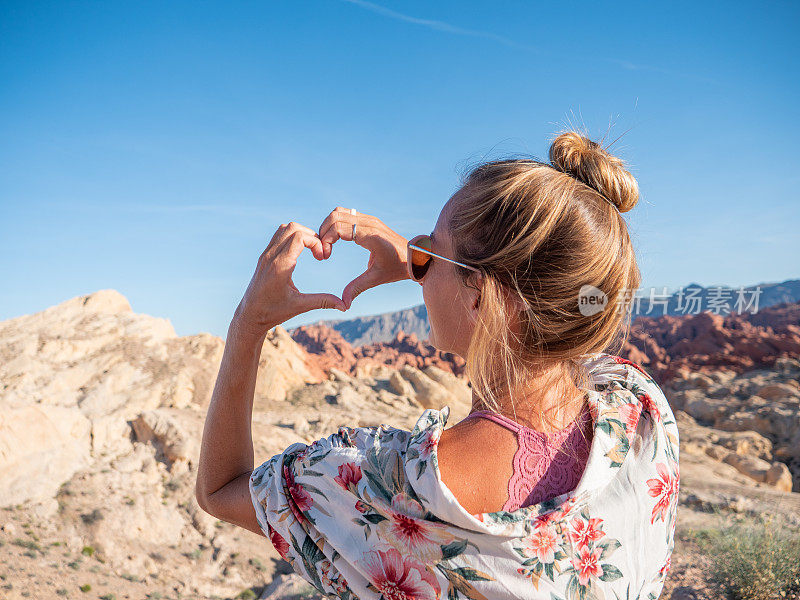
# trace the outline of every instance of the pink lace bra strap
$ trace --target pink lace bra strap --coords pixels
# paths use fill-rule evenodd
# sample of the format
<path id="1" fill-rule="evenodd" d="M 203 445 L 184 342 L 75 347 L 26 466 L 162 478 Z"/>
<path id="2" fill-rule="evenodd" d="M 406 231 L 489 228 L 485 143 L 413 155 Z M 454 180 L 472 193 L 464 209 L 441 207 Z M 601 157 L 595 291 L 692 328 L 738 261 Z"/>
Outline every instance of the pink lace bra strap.
<path id="1" fill-rule="evenodd" d="M 539 432 L 519 424 L 503 415 L 484 410 L 473 412 L 463 420 L 474 417 L 487 418 L 517 433 L 518 447 L 513 458 L 513 474 L 508 483 L 509 497 L 502 510 L 512 511 L 522 506 L 526 506 L 557 495 L 575 487 L 588 457 L 589 445 L 584 437 L 584 428 L 591 420 L 591 414 L 585 405 L 578 418 L 565 428 L 550 434 Z M 560 451 L 569 446 L 574 452 L 564 453 Z"/>
<path id="2" fill-rule="evenodd" d="M 588 412 L 584 406 L 578 418 L 574 420 L 565 428 L 555 432 L 549 433 L 545 433 L 534 430 L 522 425 L 503 415 L 486 410 L 478 410 L 468 415 L 462 420 L 466 420 L 475 417 L 485 418 L 495 422 L 519 434 L 522 431 L 530 432 L 533 435 L 541 438 L 545 440 L 558 440 L 567 434 L 587 416 Z"/>
<path id="3" fill-rule="evenodd" d="M 517 433 L 524 427 L 511 419 L 503 415 L 486 410 L 479 410 L 468 415 L 464 420 L 476 417 L 485 418 L 495 422 Z"/>

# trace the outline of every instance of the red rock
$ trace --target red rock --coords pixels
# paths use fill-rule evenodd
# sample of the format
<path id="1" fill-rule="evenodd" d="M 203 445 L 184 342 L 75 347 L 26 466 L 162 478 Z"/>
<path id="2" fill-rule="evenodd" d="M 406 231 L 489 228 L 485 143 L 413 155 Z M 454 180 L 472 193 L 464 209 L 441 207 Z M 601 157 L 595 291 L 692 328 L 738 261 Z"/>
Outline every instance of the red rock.
<path id="1" fill-rule="evenodd" d="M 458 376 L 464 375 L 465 362 L 461 357 L 448 353 L 441 352 L 425 342 L 419 341 L 416 335 L 399 332 L 390 343 L 374 343 L 354 348 L 335 330 L 323 325 L 300 326 L 292 332 L 293 339 L 315 358 L 320 367 L 328 372 L 333 366 L 354 376 L 359 368 L 363 369 L 366 365 L 384 365 L 395 368 L 400 368 L 406 364 L 421 369 L 431 364 Z"/>
<path id="2" fill-rule="evenodd" d="M 694 315 L 650 317 L 640 316 L 633 323 L 628 340 L 620 355 L 642 366 L 661 384 L 682 373 L 700 372 L 704 374 L 724 367 L 739 373 L 752 369 L 769 367 L 780 357 L 800 358 L 800 303 L 785 303 L 760 309 L 756 314 L 735 314 L 726 316 L 705 312 Z M 461 357 L 439 351 L 413 334 L 398 333 L 391 342 L 370 344 L 354 348 L 337 331 L 322 325 L 297 327 L 292 334 L 293 339 L 308 351 L 325 372 L 333 366 L 355 376 L 358 366 L 381 365 L 399 368 L 406 364 L 419 368 L 433 365 L 459 376 L 464 375 L 465 363 Z"/>
<path id="3" fill-rule="evenodd" d="M 724 367 L 739 373 L 756 368 L 768 368 L 780 357 L 797 358 L 800 354 L 800 303 L 785 303 L 761 309 L 755 314 L 744 313 L 724 316 L 706 312 L 695 315 L 651 317 L 638 317 L 633 323 L 628 341 L 621 354 L 640 364 L 662 384 L 682 372 L 708 372 Z"/>

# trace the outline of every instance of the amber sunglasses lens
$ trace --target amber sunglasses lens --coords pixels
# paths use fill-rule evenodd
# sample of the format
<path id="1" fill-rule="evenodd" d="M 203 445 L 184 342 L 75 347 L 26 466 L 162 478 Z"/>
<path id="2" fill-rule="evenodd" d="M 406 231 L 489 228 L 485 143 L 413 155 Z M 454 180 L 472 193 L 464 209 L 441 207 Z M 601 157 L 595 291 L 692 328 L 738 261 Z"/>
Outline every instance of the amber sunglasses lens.
<path id="1" fill-rule="evenodd" d="M 432 261 L 433 257 L 430 255 L 411 247 L 412 245 L 431 250 L 431 244 L 430 237 L 425 235 L 415 237 L 409 241 L 408 254 L 407 260 L 410 277 L 415 281 L 419 281 L 423 278 L 429 267 Z"/>

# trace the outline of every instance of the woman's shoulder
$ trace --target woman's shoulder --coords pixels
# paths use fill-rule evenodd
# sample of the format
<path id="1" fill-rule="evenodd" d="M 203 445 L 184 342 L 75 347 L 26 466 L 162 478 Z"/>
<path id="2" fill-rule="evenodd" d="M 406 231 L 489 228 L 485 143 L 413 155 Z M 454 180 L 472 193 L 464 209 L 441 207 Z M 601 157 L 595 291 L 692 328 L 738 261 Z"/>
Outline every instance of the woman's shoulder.
<path id="1" fill-rule="evenodd" d="M 614 396 L 613 391 L 621 389 L 628 390 L 630 398 L 642 401 L 646 404 L 652 403 L 654 407 L 668 410 L 668 402 L 660 385 L 652 375 L 640 364 L 629 359 L 607 353 L 598 353 L 584 358 L 583 364 L 590 376 L 594 389 L 603 392 L 613 392 L 608 396 Z"/>
<path id="2" fill-rule="evenodd" d="M 594 380 L 600 380 L 622 376 L 628 379 L 632 377 L 640 378 L 655 383 L 655 379 L 651 375 L 642 365 L 629 359 L 613 354 L 606 352 L 596 352 L 598 353 L 589 354 L 582 356 L 581 363 Z"/>
<path id="3" fill-rule="evenodd" d="M 446 419 L 447 409 L 443 411 L 426 410 L 418 420 L 413 429 L 408 430 L 384 424 L 369 426 L 339 426 L 336 432 L 308 443 L 298 442 L 290 445 L 285 450 L 266 461 L 254 470 L 252 479 L 257 480 L 259 474 L 267 470 L 291 465 L 295 471 L 311 467 L 318 471 L 330 467 L 335 471 L 341 464 L 367 460 L 372 455 L 392 453 L 401 458 L 417 459 L 426 454 L 431 440 L 437 437 L 433 432 L 440 432 Z"/>
<path id="4" fill-rule="evenodd" d="M 464 510 L 473 515 L 498 511 L 502 509 L 508 499 L 508 485 L 513 473 L 514 457 L 518 450 L 517 434 L 512 430 L 497 426 L 485 419 L 467 420 L 465 427 L 454 427 L 443 431 L 436 452 L 436 461 L 442 483 L 453 495 Z"/>
<path id="5" fill-rule="evenodd" d="M 410 431 L 384 424 L 373 426 L 340 426 L 335 433 L 314 441 L 307 445 L 298 458 L 302 460 L 306 460 L 313 464 L 326 459 L 335 462 L 340 459 L 351 461 L 357 458 L 363 460 L 371 453 L 379 452 L 394 451 L 401 454 L 405 454 L 411 435 Z"/>

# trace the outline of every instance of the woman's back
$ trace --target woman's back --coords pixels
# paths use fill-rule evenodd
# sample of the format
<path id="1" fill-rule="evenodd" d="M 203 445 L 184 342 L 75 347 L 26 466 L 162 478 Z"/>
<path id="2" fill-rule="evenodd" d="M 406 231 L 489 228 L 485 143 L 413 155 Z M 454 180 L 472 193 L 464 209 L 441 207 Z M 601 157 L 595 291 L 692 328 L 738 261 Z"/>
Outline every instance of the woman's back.
<path id="1" fill-rule="evenodd" d="M 516 450 L 515 432 L 485 419 L 471 418 L 445 430 L 450 408 L 425 410 L 411 431 L 387 426 L 340 428 L 337 433 L 308 445 L 298 442 L 254 469 L 250 477 L 250 494 L 260 528 L 295 571 L 319 590 L 345 600 L 411 597 L 429 600 L 451 598 L 511 600 L 517 598 L 659 597 L 673 548 L 678 501 L 678 430 L 663 390 L 640 367 L 613 355 L 601 354 L 584 362 L 591 379 L 587 392 L 593 433 L 588 461 L 576 487 L 553 498 L 512 512 L 500 510 L 507 500 L 506 488 Z"/>
<path id="2" fill-rule="evenodd" d="M 562 430 L 547 434 L 530 429 L 504 416 L 484 411 L 474 412 L 457 425 L 443 432 L 438 447 L 438 462 L 442 481 L 450 490 L 464 509 L 474 515 L 502 510 L 513 511 L 559 495 L 572 489 L 576 486 L 585 467 L 591 445 L 593 425 L 588 406 L 584 405 L 580 415 Z"/>

